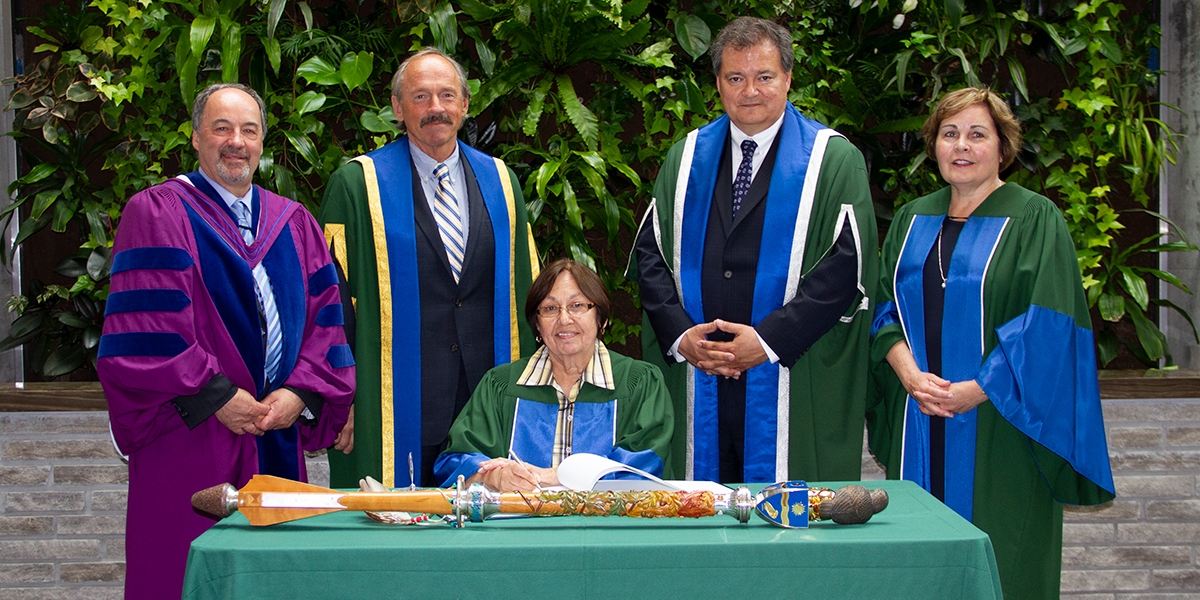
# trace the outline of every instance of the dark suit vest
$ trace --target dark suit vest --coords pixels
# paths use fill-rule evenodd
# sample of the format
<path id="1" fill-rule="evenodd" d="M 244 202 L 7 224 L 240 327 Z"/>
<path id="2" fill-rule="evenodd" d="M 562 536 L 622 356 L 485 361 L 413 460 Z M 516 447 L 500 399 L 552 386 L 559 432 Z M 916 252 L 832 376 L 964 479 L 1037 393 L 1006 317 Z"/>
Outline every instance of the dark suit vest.
<path id="1" fill-rule="evenodd" d="M 754 290 L 764 223 L 766 198 L 781 136 L 777 135 L 743 201 L 736 218 L 732 216 L 732 191 L 733 185 L 731 144 L 727 142 L 721 159 L 707 226 L 701 281 L 704 316 L 706 322 L 718 319 L 747 324 L 751 323 Z M 719 331 L 708 337 L 717 340 L 730 340 L 733 336 Z"/>
<path id="2" fill-rule="evenodd" d="M 421 344 L 422 445 L 439 444 L 446 438 L 450 427 L 486 371 L 495 366 L 492 334 L 494 319 L 493 304 L 494 294 L 495 246 L 491 223 L 472 169 L 465 156 L 460 159 L 465 173 L 470 219 L 467 245 L 460 281 L 455 284 L 443 242 L 421 185 L 420 175 L 413 166 L 413 200 L 417 229 L 421 232 L 416 243 L 417 265 L 420 280 Z M 404 393 L 403 382 L 396 382 L 396 394 Z"/>

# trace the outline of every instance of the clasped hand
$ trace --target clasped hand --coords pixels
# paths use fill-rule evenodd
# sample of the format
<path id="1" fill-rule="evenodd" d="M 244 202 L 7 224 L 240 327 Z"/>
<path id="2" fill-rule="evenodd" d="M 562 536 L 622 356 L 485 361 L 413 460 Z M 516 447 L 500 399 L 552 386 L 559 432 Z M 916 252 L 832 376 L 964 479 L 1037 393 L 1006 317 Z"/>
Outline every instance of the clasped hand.
<path id="1" fill-rule="evenodd" d="M 290 427 L 296 420 L 304 409 L 303 401 L 294 393 L 284 388 L 276 389 L 260 402 L 256 401 L 253 395 L 246 390 L 239 388 L 235 394 L 216 414 L 219 421 L 236 434 L 264 435 L 265 431 Z"/>
<path id="2" fill-rule="evenodd" d="M 678 351 L 689 363 L 708 374 L 737 379 L 747 370 L 765 362 L 768 357 L 754 328 L 748 325 L 734 323 L 718 319 L 708 323 L 699 324 L 687 330 L 680 341 Z M 734 339 L 726 342 L 708 340 L 707 336 L 718 331 L 733 334 Z"/>

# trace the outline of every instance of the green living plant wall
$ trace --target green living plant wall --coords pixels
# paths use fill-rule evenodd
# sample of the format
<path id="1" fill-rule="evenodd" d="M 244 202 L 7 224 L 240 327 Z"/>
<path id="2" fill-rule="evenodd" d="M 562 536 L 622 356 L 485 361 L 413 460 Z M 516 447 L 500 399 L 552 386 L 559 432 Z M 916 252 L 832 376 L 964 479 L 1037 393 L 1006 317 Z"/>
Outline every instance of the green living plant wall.
<path id="1" fill-rule="evenodd" d="M 1100 356 L 1107 364 L 1123 346 L 1149 365 L 1168 355 L 1162 335 L 1146 315 L 1155 302 L 1146 291 L 1159 280 L 1187 289 L 1175 276 L 1154 269 L 1142 257 L 1155 252 L 1196 249 L 1184 239 L 1123 241 L 1117 234 L 1128 219 L 1160 217 L 1151 212 L 1119 212 L 1116 206 L 1150 207 L 1147 193 L 1163 160 L 1170 160 L 1174 140 L 1154 116 L 1155 74 L 1146 64 L 1159 34 L 1153 18 L 1109 0 L 1057 4 L 1036 15 L 1022 3 L 907 0 L 695 2 L 592 0 L 310 2 L 291 0 L 71 0 L 25 31 L 40 40 L 33 69 L 17 77 L 7 108 L 16 111 L 15 136 L 24 152 L 25 171 L 10 189 L 17 201 L 2 214 L 20 221 L 17 245 L 47 226 L 63 235 L 78 235 L 78 252 L 61 259 L 56 269 L 71 285 L 34 285 L 7 305 L 20 315 L 0 349 L 26 344 L 34 372 L 51 379 L 94 362 L 105 297 L 112 235 L 130 195 L 194 164 L 188 108 L 197 90 L 214 81 L 241 81 L 260 91 L 268 106 L 268 131 L 256 181 L 316 209 L 329 175 L 347 160 L 398 138 L 388 86 L 401 57 L 430 44 L 456 56 L 467 68 L 473 95 L 464 140 L 509 162 L 521 178 L 542 257 L 567 255 L 597 268 L 620 308 L 606 339 L 620 345 L 639 332 L 636 287 L 620 275 L 662 155 L 688 131 L 721 113 L 707 48 L 722 25 L 743 13 L 773 19 L 792 29 L 797 60 L 790 99 L 803 111 L 848 135 L 864 151 L 879 198 L 877 209 L 885 227 L 892 208 L 941 186 L 916 131 L 941 92 L 965 85 L 991 84 L 1014 104 L 1026 127 L 1027 145 L 1011 178 L 1053 197 L 1063 208 L 1076 242 L 1091 304 L 1098 307 Z M 1049 73 L 1048 80 L 1031 87 L 1025 72 Z M 1127 336 L 1113 326 L 1127 319 L 1135 325 Z"/>

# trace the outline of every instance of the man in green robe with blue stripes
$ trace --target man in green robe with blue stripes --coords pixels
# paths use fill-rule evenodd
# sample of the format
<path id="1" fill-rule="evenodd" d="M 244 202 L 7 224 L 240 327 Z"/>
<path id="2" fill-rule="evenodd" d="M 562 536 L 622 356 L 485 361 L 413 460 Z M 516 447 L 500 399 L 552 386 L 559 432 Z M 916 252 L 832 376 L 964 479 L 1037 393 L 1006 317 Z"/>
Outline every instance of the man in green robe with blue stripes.
<path id="1" fill-rule="evenodd" d="M 877 275 L 877 241 L 866 168 L 860 151 L 836 132 L 802 116 L 788 101 L 794 57 L 790 33 L 781 25 L 747 16 L 728 23 L 710 47 L 725 115 L 688 135 L 668 152 L 656 182 L 653 201 L 636 238 L 629 276 L 639 281 L 646 323 L 643 329 L 644 358 L 660 364 L 672 392 L 676 425 L 667 477 L 732 482 L 770 482 L 787 479 L 852 480 L 860 479 L 871 290 Z"/>

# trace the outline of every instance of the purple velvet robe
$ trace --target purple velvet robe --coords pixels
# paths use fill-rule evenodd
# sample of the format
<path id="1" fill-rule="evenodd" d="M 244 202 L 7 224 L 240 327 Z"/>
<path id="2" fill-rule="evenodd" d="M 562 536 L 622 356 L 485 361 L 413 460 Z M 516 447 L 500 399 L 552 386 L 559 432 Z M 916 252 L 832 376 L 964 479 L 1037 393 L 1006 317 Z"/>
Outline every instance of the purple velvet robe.
<path id="1" fill-rule="evenodd" d="M 125 207 L 115 241 L 110 295 L 99 352 L 98 371 L 105 391 L 115 442 L 129 457 L 129 488 L 126 531 L 126 598 L 180 598 L 189 544 L 216 521 L 193 510 L 189 498 L 196 491 L 226 482 L 241 488 L 267 459 L 290 463 L 304 481 L 303 451 L 329 447 L 346 421 L 354 392 L 355 371 L 345 337 L 336 274 L 316 220 L 298 204 L 255 186 L 255 243 L 246 247 L 228 207 L 205 184 L 198 188 L 176 178 L 136 194 Z M 233 434 L 214 414 L 241 387 L 260 398 L 284 385 L 301 397 L 317 419 L 296 421 L 290 449 L 282 456 L 260 457 L 260 437 Z M 261 261 L 268 270 L 279 310 L 285 346 L 276 383 L 263 381 L 264 348 L 251 269 Z"/>

